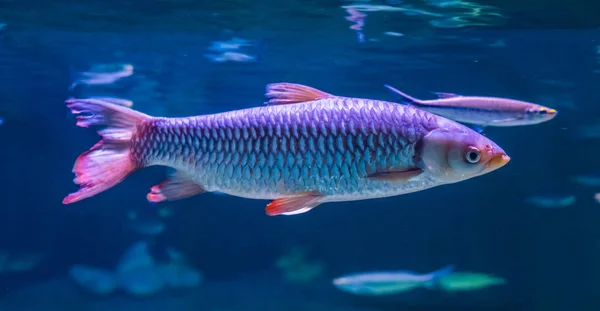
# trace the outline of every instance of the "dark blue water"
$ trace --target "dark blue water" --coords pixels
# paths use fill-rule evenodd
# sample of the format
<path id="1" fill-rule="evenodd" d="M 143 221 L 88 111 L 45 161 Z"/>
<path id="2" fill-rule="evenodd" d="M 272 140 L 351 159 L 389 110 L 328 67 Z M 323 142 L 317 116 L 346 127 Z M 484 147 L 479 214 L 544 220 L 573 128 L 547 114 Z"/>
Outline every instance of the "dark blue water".
<path id="1" fill-rule="evenodd" d="M 600 208 L 592 196 L 597 189 L 583 187 L 570 181 L 571 175 L 598 170 L 599 140 L 576 140 L 578 126 L 599 122 L 600 31 L 584 20 L 586 9 L 580 8 L 581 18 L 553 20 L 558 8 L 513 4 L 494 9 L 505 18 L 484 20 L 490 24 L 445 29 L 433 27 L 428 16 L 393 12 L 366 12 L 363 43 L 344 16 L 349 16 L 338 1 L 277 2 L 170 3 L 98 2 L 8 3 L 0 11 L 0 60 L 0 129 L 2 177 L 0 184 L 0 251 L 8 256 L 32 252 L 43 257 L 36 266 L 26 271 L 0 271 L 0 311 L 9 310 L 505 310 L 597 310 L 600 274 Z M 554 120 L 534 126 L 486 129 L 485 134 L 510 154 L 512 160 L 506 167 L 481 177 L 404 196 L 365 201 L 325 204 L 306 214 L 287 217 L 269 217 L 264 214 L 265 201 L 208 194 L 156 206 L 145 201 L 149 187 L 163 180 L 166 169 L 155 167 L 136 172 L 119 185 L 99 195 L 72 205 L 61 205 L 62 197 L 75 190 L 71 170 L 75 157 L 98 140 L 94 131 L 78 128 L 64 104 L 65 98 L 99 95 L 132 99 L 134 108 L 152 115 L 183 116 L 213 113 L 263 105 L 265 84 L 282 81 L 306 84 L 334 94 L 394 101 L 382 84 L 389 84 L 418 98 L 433 98 L 432 91 L 516 98 L 554 107 L 560 112 Z M 102 297 L 88 293 L 68 278 L 68 268 L 78 263 L 112 270 L 125 249 L 140 240 L 152 241 L 154 255 L 164 257 L 165 247 L 176 247 L 205 276 L 198 288 L 166 291 L 140 298 L 120 292 Z M 508 280 L 506 285 L 465 293 L 423 290 L 389 297 L 358 297 L 335 290 L 330 279 L 345 273 L 383 269 L 428 272 L 453 263 L 461 270 L 493 274 Z M 274 262 L 293 245 L 306 248 L 311 259 L 324 263 L 324 271 L 309 283 L 287 282 Z M 135 68 L 134 74 L 111 85 L 68 88 L 77 72 L 102 63 L 131 63 Z M 212 42 L 243 38 L 253 43 L 242 51 L 255 59 L 248 62 L 216 62 L 207 57 Z M 162 220 L 167 230 L 151 238 L 131 230 L 128 212 L 152 213 L 163 206 L 174 214 Z M 526 198 L 541 193 L 569 193 L 579 198 L 574 205 L 560 209 L 546 209 L 526 204 Z M 399 2 L 375 4 L 442 12 L 436 6 Z M 527 12 L 539 12 L 538 21 Z M 384 32 L 403 33 L 392 37 Z"/>

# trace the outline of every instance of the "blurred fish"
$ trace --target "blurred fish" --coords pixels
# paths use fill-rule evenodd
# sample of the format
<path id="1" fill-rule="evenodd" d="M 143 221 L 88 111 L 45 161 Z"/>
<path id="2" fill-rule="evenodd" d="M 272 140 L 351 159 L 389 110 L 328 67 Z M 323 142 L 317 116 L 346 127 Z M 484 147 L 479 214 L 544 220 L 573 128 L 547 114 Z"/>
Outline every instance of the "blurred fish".
<path id="1" fill-rule="evenodd" d="M 383 35 L 392 36 L 399 37 L 406 36 L 403 33 L 388 31 L 383 33 L 385 34 Z"/>
<path id="2" fill-rule="evenodd" d="M 108 102 L 126 107 L 130 108 L 133 106 L 133 102 L 130 100 L 120 98 L 110 97 L 91 97 L 89 98 L 94 99 Z"/>
<path id="3" fill-rule="evenodd" d="M 531 125 L 551 120 L 556 116 L 557 111 L 540 105 L 511 99 L 488 97 L 463 96 L 450 93 L 436 93 L 440 99 L 432 100 L 422 100 L 414 98 L 388 85 L 384 86 L 398 95 L 408 104 L 435 114 L 449 118 L 455 121 L 478 125 L 483 127 L 488 126 L 498 126 L 496 127 Z"/>
<path id="4" fill-rule="evenodd" d="M 596 193 L 594 196 L 595 201 L 599 203 L 600 203 L 600 193 Z"/>
<path id="5" fill-rule="evenodd" d="M 212 55 L 210 54 L 204 55 L 208 58 L 214 61 L 219 63 L 231 61 L 236 62 L 252 62 L 256 60 L 256 58 L 252 56 L 243 53 L 237 52 L 224 52 L 224 53 L 217 55 Z"/>
<path id="6" fill-rule="evenodd" d="M 131 76 L 133 73 L 134 67 L 130 64 L 100 64 L 92 67 L 90 71 L 84 72 L 80 72 L 76 75 L 78 76 L 68 89 L 73 90 L 78 85 L 84 84 L 87 85 L 98 85 L 111 84 L 123 78 Z"/>
<path id="7" fill-rule="evenodd" d="M 4 124 L 5 122 L 4 118 L 0 117 L 0 126 Z"/>
<path id="8" fill-rule="evenodd" d="M 64 204 L 73 203 L 95 195 L 116 185 L 132 172 L 145 166 L 164 165 L 177 169 L 173 175 L 151 189 L 146 199 L 153 202 L 182 199 L 206 192 L 216 191 L 245 198 L 274 200 L 265 208 L 268 215 L 291 215 L 306 212 L 322 203 L 370 199 L 399 195 L 464 180 L 485 174 L 504 166 L 510 159 L 502 149 L 491 140 L 456 122 L 410 107 L 382 101 L 335 96 L 303 85 L 280 83 L 267 85 L 268 102 L 266 106 L 215 114 L 183 118 L 157 118 L 108 102 L 86 99 L 69 99 L 66 104 L 77 117 L 77 125 L 83 127 L 106 125 L 98 132 L 104 138 L 88 151 L 80 155 L 73 168 L 80 189 L 63 200 Z"/>
<path id="9" fill-rule="evenodd" d="M 468 272 L 453 272 L 439 278 L 438 282 L 441 289 L 451 292 L 460 291 L 471 291 L 480 290 L 492 286 L 503 285 L 507 283 L 505 279 L 493 276 L 488 274 Z"/>
<path id="10" fill-rule="evenodd" d="M 527 203 L 541 207 L 548 208 L 560 208 L 567 207 L 573 205 L 576 201 L 576 197 L 572 195 L 564 194 L 557 194 L 555 195 L 546 195 L 532 196 L 527 198 L 526 201 Z"/>
<path id="11" fill-rule="evenodd" d="M 387 295 L 391 295 L 406 292 L 418 288 L 423 287 L 432 289 L 436 287 L 438 280 L 454 270 L 454 266 L 450 265 L 439 270 L 425 274 L 418 274 L 411 271 L 399 271 L 377 272 L 371 272 L 347 275 L 336 278 L 333 281 L 334 286 L 343 291 L 359 295 L 370 295 L 374 296 Z"/>
<path id="12" fill-rule="evenodd" d="M 571 180 L 581 185 L 587 186 L 600 187 L 600 171 L 595 173 L 576 175 L 572 177 L 571 176 Z"/>

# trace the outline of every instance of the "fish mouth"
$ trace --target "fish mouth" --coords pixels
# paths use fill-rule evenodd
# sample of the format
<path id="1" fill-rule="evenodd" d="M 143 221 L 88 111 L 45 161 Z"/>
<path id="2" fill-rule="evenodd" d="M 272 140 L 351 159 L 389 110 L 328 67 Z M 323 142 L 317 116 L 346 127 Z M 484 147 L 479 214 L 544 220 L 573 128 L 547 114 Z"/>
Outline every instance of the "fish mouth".
<path id="1" fill-rule="evenodd" d="M 507 155 L 503 153 L 495 155 L 494 155 L 488 162 L 486 166 L 489 170 L 494 170 L 499 168 L 505 165 L 509 162 L 511 158 Z"/>

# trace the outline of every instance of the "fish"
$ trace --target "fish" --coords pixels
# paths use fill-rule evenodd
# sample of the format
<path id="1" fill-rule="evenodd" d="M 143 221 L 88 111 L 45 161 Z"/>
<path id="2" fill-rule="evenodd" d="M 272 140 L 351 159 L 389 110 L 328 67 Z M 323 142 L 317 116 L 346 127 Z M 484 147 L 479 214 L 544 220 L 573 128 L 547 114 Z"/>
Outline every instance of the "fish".
<path id="1" fill-rule="evenodd" d="M 130 108 L 133 106 L 133 102 L 131 100 L 119 98 L 111 97 L 90 97 L 99 100 L 110 102 L 115 104 L 124 106 Z"/>
<path id="2" fill-rule="evenodd" d="M 71 204 L 96 195 L 118 184 L 132 172 L 145 167 L 159 165 L 175 168 L 174 172 L 158 185 L 153 186 L 146 198 L 151 202 L 173 201 L 208 192 L 217 192 L 250 199 L 272 200 L 266 207 L 266 215 L 295 215 L 309 211 L 323 203 L 373 199 L 404 194 L 465 180 L 491 172 L 507 164 L 510 158 L 502 148 L 488 138 L 461 124 L 412 107 L 384 101 L 336 96 L 304 85 L 289 83 L 273 83 L 266 86 L 267 104 L 263 106 L 214 114 L 179 118 L 154 117 L 113 103 L 92 99 L 67 99 L 66 104 L 76 118 L 79 127 L 104 126 L 98 132 L 103 139 L 76 159 L 73 169 L 78 190 L 66 196 L 62 204 Z"/>
<path id="3" fill-rule="evenodd" d="M 502 127 L 532 125 L 548 121 L 554 118 L 557 114 L 556 110 L 536 104 L 526 102 L 512 99 L 489 97 L 465 96 L 449 93 L 443 93 L 439 92 L 435 93 L 439 98 L 434 100 L 423 100 L 412 97 L 389 85 L 383 85 L 402 99 L 407 104 L 418 108 L 459 122 L 476 125 L 475 129 L 481 133 L 486 126 Z"/>
<path id="4" fill-rule="evenodd" d="M 129 64 L 102 64 L 93 66 L 90 71 L 82 72 L 77 73 L 75 80 L 69 87 L 68 90 L 72 91 L 79 85 L 101 85 L 112 84 L 119 80 L 133 75 L 134 71 L 133 65 Z"/>
<path id="5" fill-rule="evenodd" d="M 411 271 L 382 271 L 352 274 L 339 277 L 333 280 L 333 285 L 337 288 L 343 291 L 354 294 L 375 296 L 392 295 L 410 291 L 422 287 L 433 289 L 437 287 L 437 281 L 444 276 L 452 272 L 455 268 L 452 264 L 435 271 L 425 274 L 418 274 Z"/>
<path id="6" fill-rule="evenodd" d="M 549 208 L 562 208 L 570 206 L 576 203 L 577 198 L 573 195 L 567 194 L 550 194 L 548 195 L 541 195 L 531 196 L 526 199 L 527 203 L 540 207 Z"/>
<path id="7" fill-rule="evenodd" d="M 600 172 L 594 172 L 592 173 L 576 175 L 572 177 L 571 176 L 571 180 L 581 185 L 587 186 L 591 186 L 596 187 L 600 186 Z"/>
<path id="8" fill-rule="evenodd" d="M 468 291 L 480 290 L 492 286 L 503 285 L 508 284 L 506 280 L 502 278 L 487 274 L 471 272 L 453 272 L 441 277 L 438 283 L 440 288 L 447 292 Z"/>

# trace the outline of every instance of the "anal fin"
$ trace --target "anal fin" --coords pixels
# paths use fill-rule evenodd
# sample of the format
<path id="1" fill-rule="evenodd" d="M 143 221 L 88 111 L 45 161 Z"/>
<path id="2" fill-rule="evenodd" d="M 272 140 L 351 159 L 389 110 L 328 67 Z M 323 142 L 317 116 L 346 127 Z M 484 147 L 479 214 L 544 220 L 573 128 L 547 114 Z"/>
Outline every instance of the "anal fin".
<path id="1" fill-rule="evenodd" d="M 150 192 L 147 196 L 148 201 L 153 202 L 172 201 L 187 198 L 207 191 L 202 186 L 196 183 L 184 173 L 180 171 L 177 171 L 159 184 L 152 187 Z"/>
<path id="2" fill-rule="evenodd" d="M 267 85 L 265 95 L 268 100 L 267 105 L 293 104 L 317 100 L 329 97 L 333 97 L 333 95 L 311 87 L 299 84 L 287 83 L 273 83 Z"/>
<path id="3" fill-rule="evenodd" d="M 397 182 L 405 182 L 414 177 L 418 176 L 423 173 L 423 169 L 416 167 L 409 167 L 409 168 L 398 170 L 394 170 L 382 171 L 371 174 L 367 176 L 367 178 L 375 180 Z"/>
<path id="4" fill-rule="evenodd" d="M 283 215 L 295 215 L 307 212 L 320 204 L 320 199 L 323 197 L 317 193 L 313 192 L 305 192 L 295 196 L 276 199 L 270 202 L 266 207 L 266 214 L 270 216 Z"/>

